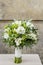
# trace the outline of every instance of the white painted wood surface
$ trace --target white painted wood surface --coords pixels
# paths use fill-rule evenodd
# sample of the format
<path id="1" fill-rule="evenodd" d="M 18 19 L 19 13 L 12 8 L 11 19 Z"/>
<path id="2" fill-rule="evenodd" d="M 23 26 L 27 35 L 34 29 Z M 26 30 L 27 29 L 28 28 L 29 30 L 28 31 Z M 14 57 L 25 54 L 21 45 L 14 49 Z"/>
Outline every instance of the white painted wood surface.
<path id="1" fill-rule="evenodd" d="M 22 57 L 22 63 L 18 64 L 15 64 L 13 60 L 14 58 L 14 54 L 0 54 L 0 65 L 42 65 L 38 54 L 23 54 Z"/>

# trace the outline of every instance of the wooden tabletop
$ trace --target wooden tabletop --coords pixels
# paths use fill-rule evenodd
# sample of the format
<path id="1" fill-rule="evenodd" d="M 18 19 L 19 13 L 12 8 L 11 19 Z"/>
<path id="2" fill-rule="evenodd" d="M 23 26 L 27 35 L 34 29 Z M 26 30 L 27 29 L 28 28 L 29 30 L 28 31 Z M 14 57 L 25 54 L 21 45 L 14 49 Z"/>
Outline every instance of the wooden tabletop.
<path id="1" fill-rule="evenodd" d="M 22 54 L 22 63 L 18 64 L 15 64 L 13 60 L 14 58 L 14 54 L 0 54 L 0 65 L 42 65 L 41 62 L 41 61 L 38 54 Z"/>

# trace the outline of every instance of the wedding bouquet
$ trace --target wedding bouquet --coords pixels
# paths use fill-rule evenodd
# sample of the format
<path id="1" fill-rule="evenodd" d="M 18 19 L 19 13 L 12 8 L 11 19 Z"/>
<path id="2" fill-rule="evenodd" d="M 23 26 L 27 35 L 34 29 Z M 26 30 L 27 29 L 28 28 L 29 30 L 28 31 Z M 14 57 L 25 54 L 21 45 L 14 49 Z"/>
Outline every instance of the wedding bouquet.
<path id="1" fill-rule="evenodd" d="M 4 35 L 4 41 L 8 43 L 7 44 L 10 46 L 13 46 L 17 48 L 17 47 L 22 48 L 25 46 L 28 47 L 29 46 L 30 47 L 35 44 L 36 44 L 38 39 L 37 38 L 37 30 L 33 24 L 32 24 L 31 20 L 25 21 L 20 21 L 22 20 L 18 21 L 15 20 L 15 21 L 5 26 Z"/>

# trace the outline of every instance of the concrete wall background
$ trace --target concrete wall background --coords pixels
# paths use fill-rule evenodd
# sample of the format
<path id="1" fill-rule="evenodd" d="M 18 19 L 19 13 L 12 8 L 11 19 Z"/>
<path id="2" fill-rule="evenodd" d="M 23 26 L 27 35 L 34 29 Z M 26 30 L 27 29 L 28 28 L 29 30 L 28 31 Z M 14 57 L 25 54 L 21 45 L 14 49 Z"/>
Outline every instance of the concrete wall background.
<path id="1" fill-rule="evenodd" d="M 43 19 L 43 0 L 0 0 L 0 19 L 15 19 L 13 18 L 18 19 L 26 19 L 30 18 L 35 19 Z"/>
<path id="2" fill-rule="evenodd" d="M 23 49 L 23 53 L 31 54 L 31 53 L 35 54 L 34 53 L 40 54 L 39 55 L 43 64 L 43 21 L 36 21 L 34 22 L 33 20 L 33 23 L 36 27 L 37 25 L 39 35 L 39 39 L 38 44 L 33 46 L 32 49 L 28 48 L 26 50 L 25 46 Z M 0 54 L 1 54 L 5 53 L 3 54 L 10 53 L 14 53 L 14 49 L 15 51 L 14 47 L 9 47 L 3 42 L 2 37 L 3 30 L 5 25 L 10 23 L 12 23 L 7 21 L 3 22 L 5 21 L 0 21 Z"/>

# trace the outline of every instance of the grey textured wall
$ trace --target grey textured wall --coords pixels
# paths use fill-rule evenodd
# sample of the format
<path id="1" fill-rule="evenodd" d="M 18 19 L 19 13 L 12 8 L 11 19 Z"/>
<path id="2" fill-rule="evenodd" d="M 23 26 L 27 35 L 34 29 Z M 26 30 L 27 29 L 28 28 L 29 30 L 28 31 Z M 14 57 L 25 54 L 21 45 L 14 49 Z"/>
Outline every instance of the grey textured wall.
<path id="1" fill-rule="evenodd" d="M 22 19 L 26 19 L 30 18 L 37 19 L 43 19 L 43 0 L 0 0 L 0 19 L 15 19 L 13 18 L 19 19 L 17 18 Z"/>
<path id="2" fill-rule="evenodd" d="M 38 44 L 33 46 L 32 49 L 28 48 L 27 49 L 25 48 L 23 49 L 23 53 L 34 53 L 32 54 L 37 53 L 41 56 L 40 57 L 43 64 L 43 21 L 37 21 L 32 23 L 36 26 L 37 26 L 39 35 L 39 39 Z M 11 22 L 6 21 L 8 22 L 4 22 L 0 21 L 0 53 L 3 53 L 1 54 L 6 53 L 14 53 L 14 47 L 8 47 L 4 42 L 3 44 L 2 36 L 4 25 L 11 23 Z"/>

